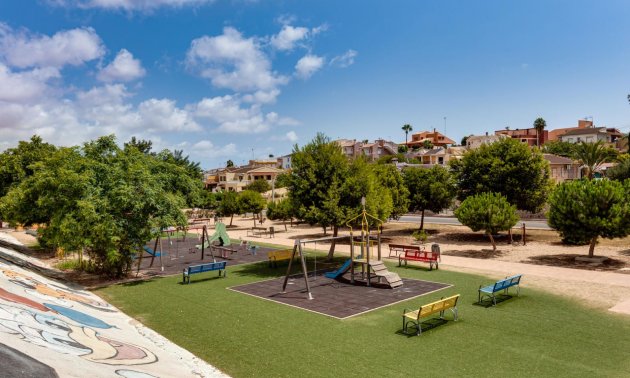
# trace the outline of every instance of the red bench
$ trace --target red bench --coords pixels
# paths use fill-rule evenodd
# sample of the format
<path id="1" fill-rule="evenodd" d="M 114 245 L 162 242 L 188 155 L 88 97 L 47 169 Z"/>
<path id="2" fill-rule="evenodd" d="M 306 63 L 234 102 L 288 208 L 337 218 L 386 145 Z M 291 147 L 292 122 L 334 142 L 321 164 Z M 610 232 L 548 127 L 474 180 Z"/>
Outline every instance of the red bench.
<path id="1" fill-rule="evenodd" d="M 417 250 L 413 250 L 409 249 L 405 251 L 404 255 L 399 255 L 399 266 L 401 266 L 403 261 L 405 261 L 405 267 L 408 261 L 412 261 L 427 262 L 430 266 L 430 270 L 432 270 L 434 265 L 437 270 L 439 268 L 437 263 L 441 260 L 440 257 L 440 249 L 438 244 L 433 244 L 431 251 Z"/>
<path id="2" fill-rule="evenodd" d="M 389 251 L 390 249 L 389 257 L 392 257 L 392 253 L 395 257 L 401 256 L 400 255 L 405 253 L 407 251 L 422 251 L 424 250 L 424 246 L 416 245 L 394 244 L 389 244 Z"/>

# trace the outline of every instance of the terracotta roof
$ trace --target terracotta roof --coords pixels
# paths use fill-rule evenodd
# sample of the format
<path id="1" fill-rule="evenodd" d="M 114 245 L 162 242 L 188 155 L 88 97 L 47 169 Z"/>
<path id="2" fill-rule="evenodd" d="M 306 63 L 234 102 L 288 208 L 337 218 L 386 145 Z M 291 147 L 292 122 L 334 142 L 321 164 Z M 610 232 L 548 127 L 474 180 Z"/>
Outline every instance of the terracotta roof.
<path id="1" fill-rule="evenodd" d="M 571 164 L 575 162 L 572 159 L 557 155 L 553 154 L 543 154 L 544 158 L 551 164 Z"/>
<path id="2" fill-rule="evenodd" d="M 607 132 L 606 127 L 598 127 L 596 128 L 582 128 L 568 131 L 564 134 L 562 136 L 580 135 L 584 135 L 600 133 L 605 133 Z"/>

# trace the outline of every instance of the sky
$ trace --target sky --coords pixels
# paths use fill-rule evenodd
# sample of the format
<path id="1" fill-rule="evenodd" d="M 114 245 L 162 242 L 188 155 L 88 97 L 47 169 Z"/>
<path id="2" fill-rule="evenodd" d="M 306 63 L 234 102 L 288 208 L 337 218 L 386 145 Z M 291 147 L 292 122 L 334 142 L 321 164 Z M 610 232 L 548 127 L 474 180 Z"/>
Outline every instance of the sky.
<path id="1" fill-rule="evenodd" d="M 228 159 L 241 166 L 249 160 L 289 154 L 295 145 L 306 145 L 319 131 L 332 138 L 406 140 L 401 125 L 411 124 L 414 132 L 436 129 L 457 141 L 466 135 L 530 127 L 538 116 L 546 119 L 548 129 L 575 126 L 578 119 L 592 118 L 595 124 L 630 131 L 630 1 L 509 1 L 497 0 L 455 1 L 364 1 L 163 0 L 9 0 L 0 2 L 0 151 L 36 134 L 57 145 L 74 146 L 103 135 L 115 134 L 120 145 L 134 136 L 153 141 L 154 150 L 181 150 L 205 169 L 224 167 Z"/>

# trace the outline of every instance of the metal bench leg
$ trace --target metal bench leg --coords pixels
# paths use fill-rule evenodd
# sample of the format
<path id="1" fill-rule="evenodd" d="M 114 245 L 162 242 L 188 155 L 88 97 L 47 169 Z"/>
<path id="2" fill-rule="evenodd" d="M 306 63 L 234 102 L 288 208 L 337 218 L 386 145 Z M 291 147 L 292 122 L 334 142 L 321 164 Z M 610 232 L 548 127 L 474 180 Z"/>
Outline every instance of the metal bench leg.
<path id="1" fill-rule="evenodd" d="M 455 321 L 459 320 L 458 319 L 458 311 L 457 307 L 453 307 L 452 309 L 451 307 L 452 314 L 453 312 L 454 320 Z"/>

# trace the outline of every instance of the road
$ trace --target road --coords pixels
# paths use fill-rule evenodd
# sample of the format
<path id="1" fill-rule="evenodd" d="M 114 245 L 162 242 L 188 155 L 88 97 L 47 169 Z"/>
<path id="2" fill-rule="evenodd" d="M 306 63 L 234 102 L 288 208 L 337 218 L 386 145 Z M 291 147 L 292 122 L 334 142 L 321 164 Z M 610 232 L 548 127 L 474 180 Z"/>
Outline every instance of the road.
<path id="1" fill-rule="evenodd" d="M 425 216 L 425 223 L 453 225 L 462 225 L 456 218 L 452 217 L 441 217 Z M 542 220 L 525 220 L 526 226 L 529 229 L 538 229 L 549 230 L 551 229 L 548 225 L 546 221 Z M 420 223 L 421 217 L 418 215 L 405 215 L 400 217 L 399 222 L 405 222 Z M 515 227 L 520 227 L 523 222 L 519 222 Z"/>

